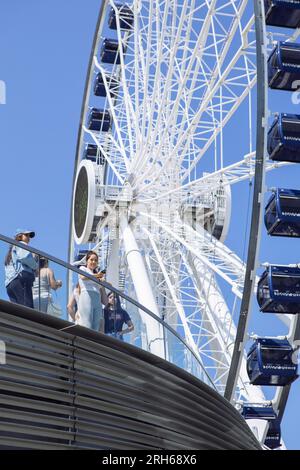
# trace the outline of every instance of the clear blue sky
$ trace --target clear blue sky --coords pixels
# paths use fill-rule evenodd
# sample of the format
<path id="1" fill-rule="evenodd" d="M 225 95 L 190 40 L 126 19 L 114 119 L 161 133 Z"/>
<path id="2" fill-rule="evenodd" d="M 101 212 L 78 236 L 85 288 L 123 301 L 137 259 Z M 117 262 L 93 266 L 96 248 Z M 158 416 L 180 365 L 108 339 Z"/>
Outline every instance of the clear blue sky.
<path id="1" fill-rule="evenodd" d="M 63 259 L 67 259 L 68 231 L 72 180 L 78 125 L 86 71 L 98 12 L 102 0 L 2 0 L 0 22 L 0 80 L 5 81 L 7 89 L 7 105 L 0 105 L 0 149 L 1 161 L 0 184 L 0 202 L 1 206 L 0 233 L 11 236 L 17 227 L 33 228 L 38 233 L 33 245 Z M 300 240 L 270 239 L 264 234 L 262 242 L 261 261 L 286 264 L 300 261 Z M 300 384 L 300 379 L 293 386 L 283 425 L 283 433 L 288 448 L 300 449 L 300 440 L 298 429 L 300 418 L 299 400 Z M 238 217 L 233 218 L 228 240 L 229 245 L 236 248 L 240 255 L 246 215 L 247 189 L 242 187 L 233 189 L 233 208 Z M 251 326 L 253 332 L 267 335 L 283 334 L 284 330 L 271 315 L 264 316 L 256 309 Z M 300 167 L 283 169 L 278 173 L 268 177 L 267 186 L 273 186 L 299 188 Z M 272 111 L 300 112 L 300 108 L 293 105 L 287 93 L 271 93 Z M 235 129 L 229 127 L 228 132 L 234 136 Z"/>

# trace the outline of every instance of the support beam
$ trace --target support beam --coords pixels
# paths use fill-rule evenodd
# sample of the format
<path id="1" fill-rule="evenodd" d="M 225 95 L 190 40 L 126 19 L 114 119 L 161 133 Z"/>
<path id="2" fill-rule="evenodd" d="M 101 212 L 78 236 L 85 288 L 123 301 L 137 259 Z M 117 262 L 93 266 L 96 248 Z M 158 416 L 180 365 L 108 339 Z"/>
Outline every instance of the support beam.
<path id="1" fill-rule="evenodd" d="M 143 259 L 143 256 L 137 244 L 136 240 L 127 220 L 127 218 L 124 214 L 120 216 L 120 227 L 123 238 L 125 254 L 138 301 L 158 317 L 159 317 L 159 313 L 156 301 Z M 164 350 L 164 340 L 162 326 L 152 318 L 151 318 L 140 311 L 141 317 L 146 327 L 148 340 L 148 345 L 149 351 L 161 357 L 165 357 Z"/>
<path id="2" fill-rule="evenodd" d="M 111 283 L 116 289 L 119 289 L 119 239 L 116 239 L 111 242 L 111 247 L 109 260 L 107 268 L 106 277 L 107 282 Z"/>

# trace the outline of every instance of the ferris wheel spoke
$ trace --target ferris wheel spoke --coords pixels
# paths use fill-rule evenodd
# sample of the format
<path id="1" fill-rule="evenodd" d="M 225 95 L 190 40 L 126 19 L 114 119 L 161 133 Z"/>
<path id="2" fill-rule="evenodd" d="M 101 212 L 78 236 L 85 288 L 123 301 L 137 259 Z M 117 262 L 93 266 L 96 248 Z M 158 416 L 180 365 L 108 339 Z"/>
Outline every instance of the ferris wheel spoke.
<path id="1" fill-rule="evenodd" d="M 242 294 L 243 283 L 245 272 L 245 265 L 233 251 L 228 249 L 225 245 L 215 239 L 204 230 L 201 234 L 196 231 L 186 224 L 183 224 L 179 216 L 173 215 L 172 224 L 167 221 L 161 222 L 158 216 L 152 214 L 141 212 L 141 216 L 151 220 L 151 222 L 159 227 L 167 233 L 172 239 L 177 241 L 190 251 L 214 272 L 226 281 L 231 287 L 234 292 L 241 298 Z"/>
<path id="2" fill-rule="evenodd" d="M 196 54 L 193 58 L 197 60 L 196 71 L 198 72 L 199 65 L 207 53 L 209 58 L 214 57 L 215 61 L 213 65 L 213 70 L 207 65 L 209 79 L 205 79 L 207 90 L 204 100 L 211 89 L 212 89 L 217 78 L 221 76 L 221 68 L 234 37 L 235 33 L 238 28 L 240 18 L 243 13 L 246 6 L 247 2 L 243 1 L 239 8 L 239 11 L 236 10 L 235 2 L 230 2 L 236 14 L 231 14 L 234 19 L 230 31 L 224 28 L 217 15 L 222 13 L 223 5 L 222 9 L 215 9 L 215 1 L 211 6 L 206 18 L 207 22 L 204 28 L 205 34 L 198 36 L 201 38 L 201 42 L 197 44 L 194 50 Z M 214 25 L 216 21 L 223 31 L 223 34 L 221 34 L 217 37 Z M 192 59 L 189 64 L 188 74 L 185 74 L 185 77 L 189 77 L 194 64 Z M 212 29 L 212 42 L 207 43 L 210 25 Z M 187 103 L 187 110 L 191 103 L 191 99 L 189 99 Z M 221 49 L 223 45 L 223 50 L 218 51 L 218 45 Z M 202 66 L 202 72 L 207 76 Z M 225 13 L 227 20 L 229 15 Z M 200 55 L 198 51 L 200 47 Z M 212 52 L 212 48 L 214 48 L 214 52 Z M 198 75 L 194 74 L 194 78 Z M 181 93 L 182 89 L 178 92 Z M 201 115 L 199 117 L 200 120 Z"/>
<path id="3" fill-rule="evenodd" d="M 186 140 L 182 152 L 179 143 L 173 142 L 171 153 L 167 159 L 175 158 L 175 154 L 180 150 L 180 154 L 186 155 L 187 149 L 190 145 L 190 139 L 187 137 L 194 131 L 193 126 L 197 126 L 199 130 L 198 135 L 199 142 L 205 143 L 208 139 L 207 135 L 212 134 L 211 138 L 207 144 L 203 149 L 203 154 L 221 130 L 216 128 L 215 122 L 221 122 L 215 116 L 214 112 L 218 110 L 218 114 L 223 116 L 223 111 L 224 105 L 226 111 L 226 102 L 222 104 L 222 108 L 220 111 L 220 103 L 213 99 L 213 97 L 218 98 L 218 90 L 221 84 L 223 87 L 230 86 L 229 91 L 230 96 L 227 104 L 232 104 L 236 107 L 237 95 L 232 93 L 234 88 L 243 86 L 245 88 L 245 76 L 248 77 L 250 72 L 248 67 L 241 68 L 244 72 L 238 76 L 241 80 L 230 78 L 230 71 L 226 72 L 220 77 L 218 74 L 218 69 L 223 63 L 238 26 L 240 17 L 243 13 L 246 3 L 244 1 L 238 12 L 233 14 L 234 19 L 230 33 L 223 37 L 228 39 L 219 59 L 215 58 L 215 62 L 218 62 L 219 66 L 214 65 L 215 71 L 209 68 L 207 73 L 211 79 L 205 78 L 207 92 L 202 99 L 199 111 L 195 114 L 193 118 L 189 116 L 191 107 L 192 100 L 197 101 L 200 99 L 194 86 L 196 84 L 199 68 L 201 68 L 202 75 L 206 76 L 205 68 L 203 65 L 203 55 L 205 55 L 205 42 L 208 36 L 207 34 L 199 35 L 196 46 L 193 50 L 192 58 L 189 58 L 189 62 L 185 78 L 180 80 L 180 85 L 177 91 L 177 97 L 172 104 L 172 113 L 167 114 L 164 128 L 165 130 L 160 140 L 160 146 L 157 153 L 160 156 L 162 146 L 168 137 L 167 130 L 171 128 L 171 135 L 175 136 L 178 142 L 178 136 Z M 180 117 L 177 112 L 181 111 L 179 106 L 185 96 L 188 92 L 184 107 L 188 112 L 185 114 L 190 117 L 186 120 L 184 111 Z M 203 25 L 203 31 L 207 32 L 211 23 L 211 12 L 208 12 Z M 233 70 L 236 63 L 241 56 L 245 58 L 244 43 L 232 65 Z M 161 174 L 161 170 L 156 176 L 154 172 L 154 177 L 148 185 L 144 185 L 146 189 L 155 184 Z M 148 169 L 145 175 L 140 175 L 139 182 L 148 174 L 152 173 L 153 165 L 148 165 Z M 207 123 L 200 121 L 204 111 L 207 116 Z M 186 83 L 188 77 L 191 82 L 187 93 L 185 89 Z M 244 34 L 249 33 L 252 23 L 245 28 Z M 218 85 L 213 86 L 217 78 L 219 78 Z M 228 74 L 229 76 L 227 86 L 225 78 Z M 193 70 L 194 58 L 197 62 Z M 252 74 L 255 74 L 256 69 L 254 67 Z M 224 124 L 228 121 L 225 116 Z M 143 167 L 148 163 L 144 161 Z M 199 45 L 199 40 L 204 41 Z M 246 85 L 250 83 L 248 78 Z M 179 116 L 179 124 L 176 124 Z M 213 93 L 208 92 L 213 89 Z M 184 89 L 186 93 L 181 93 Z M 198 134 L 194 133 L 196 138 Z M 162 112 L 159 116 L 163 116 Z M 192 158 L 196 158 L 196 154 Z"/>
<path id="4" fill-rule="evenodd" d="M 253 24 L 252 18 L 242 32 L 243 41 L 236 53 L 220 77 L 216 72 L 213 78 L 213 83 L 209 83 L 207 90 L 200 107 L 195 115 L 191 124 L 182 134 L 180 139 L 174 148 L 173 153 L 180 149 L 182 155 L 187 149 L 184 141 L 188 133 L 194 131 L 196 126 L 195 139 L 200 132 L 208 130 L 201 126 L 201 121 L 203 114 L 209 118 L 209 113 L 213 104 L 220 114 L 221 105 L 219 98 L 222 87 L 226 86 L 232 97 L 236 97 L 233 104 L 222 109 L 223 121 L 221 124 L 225 125 L 229 119 L 249 93 L 249 89 L 253 87 L 256 82 L 256 67 L 251 68 L 245 67 L 243 60 L 246 53 L 245 44 L 247 44 L 247 48 L 251 50 L 253 42 L 247 39 L 251 32 Z M 220 132 L 221 126 L 219 125 L 215 132 L 214 126 L 210 126 L 212 135 L 206 139 L 207 141 L 200 150 L 200 154 L 194 159 L 191 170 L 198 162 L 216 136 Z M 183 182 L 187 175 L 183 172 L 182 178 Z M 241 78 L 237 81 L 237 73 Z M 224 60 L 226 56 L 226 51 L 224 51 Z M 232 81 L 233 76 L 235 81 Z"/>
<path id="5" fill-rule="evenodd" d="M 169 48 L 168 67 L 168 72 L 165 78 L 165 85 L 163 93 L 160 100 L 160 107 L 164 109 L 164 113 L 159 113 L 155 124 L 155 128 L 152 137 L 152 148 L 155 143 L 158 133 L 161 127 L 161 119 L 167 116 L 173 120 L 177 118 L 177 114 L 179 101 L 172 103 L 172 113 L 167 112 L 170 105 L 170 100 L 167 100 L 171 84 L 171 80 L 173 73 L 173 68 L 177 50 L 175 45 L 179 43 L 179 39 L 184 25 L 184 21 L 186 21 L 186 9 L 189 2 L 186 1 L 181 11 L 181 15 L 179 19 L 179 23 L 176 27 L 176 34 L 174 38 L 170 37 L 171 41 Z M 177 93 L 178 97 L 180 97 L 183 89 L 192 70 L 193 66 L 195 60 L 201 61 L 201 57 L 198 58 L 199 50 L 201 56 L 202 50 L 205 44 L 210 24 L 212 13 L 215 6 L 216 0 L 213 0 L 207 10 L 204 21 L 192 54 L 192 58 L 189 61 L 189 66 L 185 72 L 185 76 L 181 84 Z M 165 124 L 165 129 L 169 129 L 170 121 L 167 120 Z M 187 34 L 185 41 L 187 46 L 190 40 Z M 186 57 L 184 57 L 183 63 L 185 66 Z M 161 151 L 161 145 L 158 149 L 158 153 Z M 184 51 L 188 51 L 188 47 L 186 47 Z M 194 74 L 196 74 L 198 70 L 196 68 Z M 192 15 L 187 15 L 191 18 L 192 18 Z M 165 139 L 161 139 L 162 142 Z"/>
<path id="6" fill-rule="evenodd" d="M 124 179 L 121 175 L 119 171 L 121 165 L 125 164 L 124 163 L 123 159 L 121 159 L 120 158 L 118 168 L 116 165 L 116 161 L 113 161 L 111 157 L 111 151 L 109 154 L 106 150 L 104 145 L 102 145 L 98 139 L 98 135 L 84 127 L 85 133 L 91 136 L 93 140 L 100 149 L 104 156 L 108 164 L 117 178 L 121 184 L 124 184 Z M 107 140 L 107 135 L 106 138 Z"/>
<path id="7" fill-rule="evenodd" d="M 202 126 L 199 126 L 199 136 L 204 145 L 201 149 L 197 149 L 197 158 L 196 156 L 196 151 L 192 157 L 188 151 L 189 139 L 189 133 L 193 133 L 193 126 L 197 125 L 193 119 L 190 125 L 188 127 L 190 132 L 186 132 L 186 138 L 184 146 L 180 149 L 180 153 L 184 155 L 188 154 L 191 161 L 191 163 L 188 170 L 181 171 L 181 181 L 184 183 L 194 169 L 197 164 L 202 157 L 221 132 L 223 128 L 234 114 L 240 105 L 249 93 L 249 89 L 255 86 L 256 78 L 253 78 L 250 83 L 249 87 L 244 88 L 243 93 L 236 99 L 231 101 L 232 105 L 228 111 L 223 111 L 222 120 L 217 127 L 211 121 L 203 122 Z M 142 191 L 146 196 L 150 189 L 158 182 L 163 170 L 161 170 L 158 174 L 154 176 L 150 183 L 146 184 L 142 187 Z M 164 163 L 164 165 L 176 157 L 176 153 L 178 150 L 178 143 L 171 152 Z M 183 164 L 186 157 L 185 156 L 180 159 L 182 167 L 184 168 Z M 206 134 L 210 134 L 210 138 L 202 137 Z M 217 105 L 218 110 L 220 109 L 220 105 L 218 102 Z M 210 112 L 210 111 L 208 106 L 206 113 Z M 194 136 L 195 139 L 198 136 Z M 148 172 L 150 172 L 149 168 Z"/>
<path id="8" fill-rule="evenodd" d="M 215 380 L 215 384 L 219 383 L 223 394 L 228 371 L 228 366 L 230 363 L 233 343 L 236 333 L 236 329 L 234 321 L 234 311 L 230 311 L 216 281 L 215 276 L 200 260 L 195 258 L 192 253 L 187 253 L 188 259 L 187 264 L 193 272 L 193 278 L 205 299 L 203 305 L 201 314 L 210 321 L 206 322 L 212 330 L 212 334 L 208 338 L 209 343 L 203 343 L 202 347 L 209 356 L 208 344 L 210 346 L 211 354 L 216 361 Z M 255 388 L 250 386 L 245 366 L 246 362 L 244 357 L 240 376 L 238 380 L 238 388 L 243 396 L 255 402 L 259 402 L 264 401 L 264 396 L 259 387 Z M 200 276 L 199 273 L 204 274 Z"/>
<path id="9" fill-rule="evenodd" d="M 177 158 L 177 154 L 180 154 L 179 159 L 182 168 L 180 176 L 183 183 L 184 183 L 211 145 L 217 138 L 247 96 L 257 81 L 254 69 L 251 74 L 251 78 L 249 83 L 248 76 L 246 71 L 240 84 L 234 84 L 234 88 L 238 85 L 238 89 L 243 91 L 241 93 L 235 94 L 236 98 L 228 100 L 229 105 L 225 108 L 220 103 L 219 95 L 220 89 L 216 89 L 212 91 L 207 99 L 203 101 L 198 112 L 194 116 L 187 125 L 185 131 L 181 133 L 181 136 L 164 161 L 164 165 Z M 202 143 L 202 147 L 196 149 L 191 156 L 189 149 L 189 136 L 193 134 L 193 139 Z M 156 185 L 162 173 L 162 169 L 158 174 L 153 177 L 149 183 L 144 185 L 143 192 L 147 194 L 150 188 Z M 217 124 L 210 116 L 217 112 L 218 116 L 222 114 L 222 121 L 217 120 Z M 187 171 L 185 168 L 186 155 L 188 155 L 191 162 Z M 199 123 L 199 116 L 202 116 L 202 112 L 206 114 L 207 120 L 202 119 Z M 215 86 L 224 87 L 223 78 Z M 239 56 L 236 60 L 240 59 L 244 53 L 241 47 Z M 214 108 L 209 104 L 213 100 L 217 100 Z M 197 132 L 194 130 L 197 126 Z"/>
<path id="10" fill-rule="evenodd" d="M 148 230 L 144 228 L 144 233 L 146 233 L 149 239 L 150 243 L 155 255 L 160 267 L 160 269 L 167 287 L 170 293 L 175 310 L 179 314 L 181 321 L 183 325 L 185 336 L 189 345 L 190 345 L 197 356 L 199 356 L 198 350 L 194 342 L 186 321 L 185 313 L 180 300 L 178 297 L 171 279 L 165 266 L 163 259 L 155 242 L 154 238 Z"/>
<path id="11" fill-rule="evenodd" d="M 236 331 L 235 326 L 232 321 L 232 316 L 215 281 L 214 273 L 198 260 L 189 252 L 182 252 L 181 246 L 172 244 L 172 249 L 168 256 L 166 247 L 167 243 L 162 236 L 156 237 L 146 231 L 150 238 L 153 251 L 153 262 L 150 270 L 163 273 L 164 283 L 160 282 L 159 288 L 163 293 L 175 291 L 172 297 L 175 305 L 170 305 L 165 317 L 167 321 L 171 321 L 172 326 L 179 328 L 181 324 L 184 329 L 188 328 L 190 341 L 197 349 L 202 362 L 206 364 L 206 368 L 220 393 L 224 392 L 227 375 L 231 359 L 231 346 L 234 340 Z M 252 390 L 248 383 L 247 375 L 243 372 L 237 384 L 241 395 L 257 402 L 265 399 L 258 389 Z M 173 262 L 177 252 L 184 266 L 176 268 Z M 192 286 L 187 286 L 187 279 L 192 280 Z M 183 308 L 184 316 L 180 314 L 179 308 Z M 172 285 L 172 290 L 168 289 L 170 281 Z M 199 272 L 206 274 L 200 278 Z M 174 269 L 176 269 L 176 275 L 174 279 Z M 172 272 L 172 281 L 170 277 Z"/>
<path id="12" fill-rule="evenodd" d="M 164 199 L 169 196 L 178 194 L 183 202 L 189 199 L 197 198 L 211 191 L 212 192 L 222 186 L 232 185 L 246 180 L 250 180 L 254 177 L 255 152 L 246 155 L 243 159 L 212 173 L 207 174 L 169 191 L 161 191 L 158 195 L 153 193 L 152 197 L 144 199 L 144 202 L 153 202 L 160 199 Z M 288 162 L 280 162 L 268 161 L 266 164 L 266 172 L 268 172 L 289 165 L 295 165 L 294 163 Z"/>

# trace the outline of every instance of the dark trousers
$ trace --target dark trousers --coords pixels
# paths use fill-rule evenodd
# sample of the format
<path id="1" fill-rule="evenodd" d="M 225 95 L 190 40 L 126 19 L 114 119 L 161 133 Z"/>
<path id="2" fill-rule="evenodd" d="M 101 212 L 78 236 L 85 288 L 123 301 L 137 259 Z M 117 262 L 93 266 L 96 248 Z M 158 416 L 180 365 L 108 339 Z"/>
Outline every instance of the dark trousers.
<path id="1" fill-rule="evenodd" d="M 33 308 L 33 299 L 32 288 L 34 280 L 34 275 L 26 271 L 22 271 L 7 287 L 7 293 L 11 302 L 23 305 L 28 307 Z"/>

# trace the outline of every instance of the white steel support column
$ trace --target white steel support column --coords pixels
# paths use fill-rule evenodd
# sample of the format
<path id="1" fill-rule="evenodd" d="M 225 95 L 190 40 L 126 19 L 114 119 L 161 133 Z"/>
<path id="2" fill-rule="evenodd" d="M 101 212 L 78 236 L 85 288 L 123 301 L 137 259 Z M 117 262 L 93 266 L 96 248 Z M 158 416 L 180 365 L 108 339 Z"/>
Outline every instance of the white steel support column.
<path id="1" fill-rule="evenodd" d="M 137 297 L 138 302 L 153 313 L 159 318 L 159 312 L 155 298 L 143 259 L 142 253 L 140 251 L 133 233 L 129 226 L 125 215 L 120 215 L 120 227 L 123 238 L 125 253 Z M 163 330 L 160 324 L 151 317 L 140 310 L 140 314 L 146 327 L 148 339 L 148 347 L 150 352 L 164 358 L 165 357 L 163 335 Z"/>
<path id="2" fill-rule="evenodd" d="M 107 282 L 111 283 L 113 287 L 119 289 L 119 239 L 116 239 L 111 242 L 111 248 L 108 266 L 107 267 L 107 271 L 106 276 Z"/>

